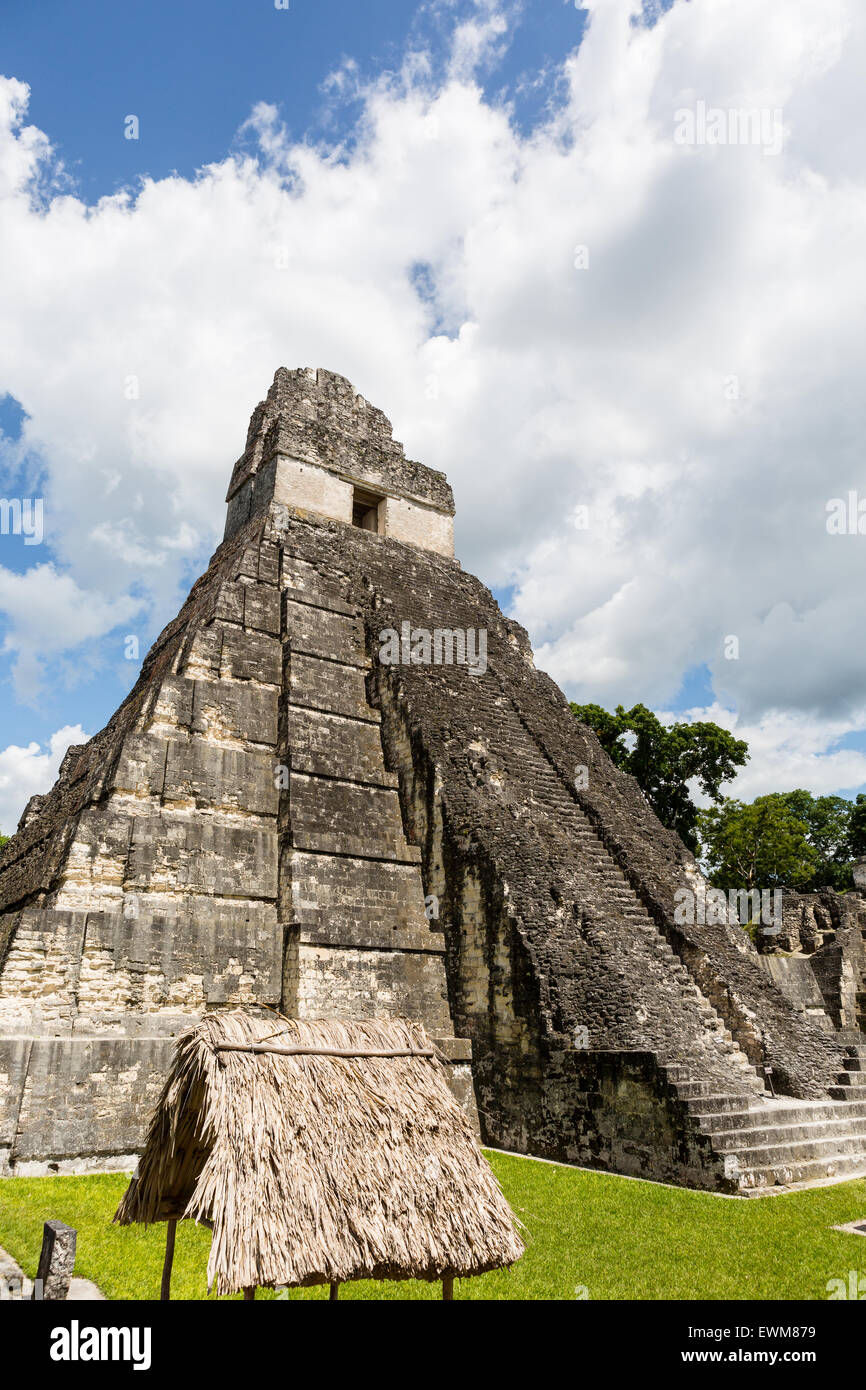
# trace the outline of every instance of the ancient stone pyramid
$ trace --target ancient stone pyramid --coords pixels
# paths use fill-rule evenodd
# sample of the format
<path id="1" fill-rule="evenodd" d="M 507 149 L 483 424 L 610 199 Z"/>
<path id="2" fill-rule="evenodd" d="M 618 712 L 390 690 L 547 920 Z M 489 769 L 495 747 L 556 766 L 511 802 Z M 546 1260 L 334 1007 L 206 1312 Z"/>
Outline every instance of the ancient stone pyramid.
<path id="1" fill-rule="evenodd" d="M 657 821 L 634 781 L 617 771 L 549 678 L 535 669 L 526 634 L 453 559 L 451 491 L 445 477 L 405 458 L 386 418 L 332 372 L 281 369 L 255 414 L 229 489 L 226 536 L 183 608 L 149 652 L 137 684 L 103 732 L 68 753 L 51 794 L 33 798 L 0 861 L 0 1164 L 6 1172 L 74 1171 L 131 1165 L 167 1067 L 174 1036 L 205 1011 L 242 1005 L 303 1017 L 420 1019 L 447 1058 L 453 1087 L 488 1142 L 509 1149 L 726 1190 L 866 1171 L 866 1106 L 860 1033 L 842 1031 L 830 1005 L 809 1015 L 773 981 L 741 927 L 678 924 L 674 894 L 701 878 L 687 849 Z M 764 1068 L 787 1101 L 770 1099 Z"/>

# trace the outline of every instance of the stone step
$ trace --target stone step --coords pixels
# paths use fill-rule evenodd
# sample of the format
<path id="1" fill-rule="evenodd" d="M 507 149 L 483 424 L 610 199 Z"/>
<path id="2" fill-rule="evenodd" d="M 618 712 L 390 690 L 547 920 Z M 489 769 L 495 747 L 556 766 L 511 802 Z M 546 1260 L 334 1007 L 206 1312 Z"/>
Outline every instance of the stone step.
<path id="1" fill-rule="evenodd" d="M 736 1148 L 728 1151 L 736 1152 L 741 1168 L 766 1170 L 806 1163 L 818 1160 L 844 1157 L 858 1159 L 866 1171 L 866 1141 L 860 1136 L 851 1136 L 836 1134 L 826 1138 L 800 1141 L 792 1143 L 774 1142 L 749 1148 Z"/>
<path id="2" fill-rule="evenodd" d="M 690 1011 L 708 1044 L 713 1066 L 719 1065 L 722 1075 L 729 1070 L 733 1088 L 742 1083 L 750 1094 L 757 1097 L 765 1094 L 763 1082 L 727 1026 L 724 1019 L 703 995 L 684 964 L 648 913 L 622 871 L 592 827 L 580 822 L 573 833 L 584 857 L 590 860 L 607 892 L 610 908 L 638 931 L 664 970 L 667 979 L 678 985 L 680 997 L 686 1010 Z M 683 1071 L 670 1074 L 685 1095 L 702 1093 L 704 1086 L 718 1091 L 718 1082 L 687 1080 L 695 1068 L 683 1064 Z M 568 807 L 569 819 L 574 822 L 576 809 L 568 797 L 561 803 Z"/>
<path id="3" fill-rule="evenodd" d="M 674 1087 L 679 1097 L 690 1102 L 694 1098 L 719 1098 L 718 1082 L 710 1079 L 703 1080 L 694 1079 L 683 1081 L 673 1081 Z M 751 1097 L 744 1091 L 737 1099 L 741 1106 Z"/>
<path id="4" fill-rule="evenodd" d="M 705 1097 L 697 1096 L 688 1102 L 689 1111 L 698 1119 L 701 1129 L 710 1134 L 720 1131 L 824 1122 L 848 1123 L 866 1118 L 866 1103 L 842 1104 L 833 1101 L 805 1103 L 792 1100 L 789 1105 L 779 1105 L 768 1101 L 743 1104 L 742 1098 L 715 1096 L 712 1100 L 721 1102 L 711 1110 L 704 1103 Z"/>
<path id="5" fill-rule="evenodd" d="M 749 1094 L 733 1094 L 728 1092 L 722 1093 L 715 1089 L 708 1093 L 701 1093 L 687 1099 L 687 1109 L 699 1121 L 702 1129 L 705 1120 L 728 1119 L 733 1113 L 751 1117 L 763 1109 L 759 1099 Z"/>
<path id="6" fill-rule="evenodd" d="M 854 1087 L 841 1084 L 836 1084 L 828 1087 L 828 1094 L 835 1100 L 856 1103 L 862 1099 L 866 1100 L 866 1086 Z"/>
<path id="7" fill-rule="evenodd" d="M 866 1115 L 857 1119 L 847 1121 L 843 1118 L 782 1125 L 767 1124 L 756 1127 L 713 1129 L 712 1134 L 713 1145 L 726 1151 L 741 1151 L 778 1144 L 792 1147 L 809 1142 L 826 1141 L 853 1141 L 866 1153 Z"/>
<path id="8" fill-rule="evenodd" d="M 866 1096 L 866 1074 L 862 1071 L 855 1071 L 846 1069 L 839 1073 L 836 1079 L 837 1086 L 851 1091 L 862 1091 Z"/>
<path id="9" fill-rule="evenodd" d="M 866 1176 L 866 1150 L 860 1155 L 841 1155 L 814 1159 L 780 1166 L 776 1168 L 766 1167 L 741 1168 L 739 1176 L 739 1188 L 744 1190 L 806 1182 L 815 1182 L 825 1178 L 857 1177 Z"/>

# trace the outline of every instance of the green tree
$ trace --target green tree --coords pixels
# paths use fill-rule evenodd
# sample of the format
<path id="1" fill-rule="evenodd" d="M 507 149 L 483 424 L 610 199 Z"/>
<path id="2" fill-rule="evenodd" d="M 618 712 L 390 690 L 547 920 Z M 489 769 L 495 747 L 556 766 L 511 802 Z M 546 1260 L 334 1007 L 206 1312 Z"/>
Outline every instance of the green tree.
<path id="1" fill-rule="evenodd" d="M 831 887 L 840 890 L 852 887 L 854 882 L 849 861 L 855 856 L 851 848 L 851 819 L 856 806 L 846 798 L 833 795 L 815 797 L 803 788 L 779 795 L 806 828 L 806 837 L 817 858 L 810 886 L 814 888 Z"/>
<path id="2" fill-rule="evenodd" d="M 850 859 L 860 858 L 866 854 L 866 794 L 859 793 L 851 807 L 848 831 L 847 851 Z"/>
<path id="3" fill-rule="evenodd" d="M 702 792 L 714 801 L 720 800 L 720 788 L 748 758 L 747 744 L 711 722 L 663 724 L 652 711 L 640 703 L 627 712 L 622 705 L 612 714 L 596 704 L 579 705 L 572 703 L 571 708 L 576 717 L 593 728 L 604 748 L 616 765 L 635 777 L 662 823 L 676 832 L 694 852 L 699 848 L 697 829 L 698 810 L 691 798 L 688 782 L 696 781 Z"/>
<path id="4" fill-rule="evenodd" d="M 809 828 L 789 803 L 786 794 L 776 793 L 757 798 L 750 805 L 733 799 L 723 799 L 720 804 L 700 812 L 698 826 L 703 848 L 703 858 L 713 885 L 724 890 L 787 887 L 803 890 L 811 886 L 821 863 L 819 851 L 809 840 Z"/>
<path id="5" fill-rule="evenodd" d="M 9 837 L 0 834 L 0 849 L 2 849 L 8 841 Z"/>

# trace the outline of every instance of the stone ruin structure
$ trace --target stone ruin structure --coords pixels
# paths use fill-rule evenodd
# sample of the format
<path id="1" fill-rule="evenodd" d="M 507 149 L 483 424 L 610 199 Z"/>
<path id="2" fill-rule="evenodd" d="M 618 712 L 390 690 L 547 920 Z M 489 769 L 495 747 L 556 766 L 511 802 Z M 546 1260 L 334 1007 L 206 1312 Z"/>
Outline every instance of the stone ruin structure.
<path id="1" fill-rule="evenodd" d="M 863 1018 L 821 992 L 822 1008 L 773 975 L 741 926 L 677 923 L 676 890 L 702 883 L 692 855 L 654 816 L 635 781 L 615 768 L 550 679 L 535 668 L 526 633 L 453 558 L 453 498 L 444 476 L 405 458 L 386 418 L 332 372 L 281 369 L 254 416 L 229 488 L 226 537 L 180 612 L 148 653 L 138 682 L 101 734 L 68 751 L 53 791 L 32 799 L 0 860 L 0 1171 L 22 1174 L 132 1167 L 178 1033 L 207 1010 L 246 1006 L 305 1018 L 418 1018 L 446 1056 L 452 1085 L 490 1146 L 731 1193 L 866 1173 L 866 1101 Z M 852 893 L 844 921 L 827 925 L 821 949 L 846 961 L 845 998 L 863 997 L 865 897 Z M 399 659 L 383 660 L 383 633 L 399 634 Z M 464 644 L 484 638 L 484 662 L 469 663 Z"/>
<path id="2" fill-rule="evenodd" d="M 866 1033 L 866 899 L 862 894 L 865 886 L 855 865 L 856 892 L 837 893 L 831 889 L 803 893 L 788 889 L 781 891 L 782 910 L 778 930 L 756 935 L 762 965 L 787 997 L 828 1032 L 839 1030 L 848 1034 Z"/>

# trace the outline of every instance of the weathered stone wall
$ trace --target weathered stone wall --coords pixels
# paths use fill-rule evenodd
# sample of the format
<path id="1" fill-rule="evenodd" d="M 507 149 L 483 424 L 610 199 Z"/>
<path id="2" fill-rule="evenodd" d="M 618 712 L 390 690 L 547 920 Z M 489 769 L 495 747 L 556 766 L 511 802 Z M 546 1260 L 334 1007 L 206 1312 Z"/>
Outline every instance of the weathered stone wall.
<path id="1" fill-rule="evenodd" d="M 121 1171 L 134 1167 L 143 1141 L 143 1130 L 163 1086 L 173 1050 L 171 1038 L 135 1037 L 98 1038 L 0 1038 L 0 1175 L 11 1171 L 20 1176 L 86 1171 Z"/>
<path id="2" fill-rule="evenodd" d="M 399 541 L 433 551 L 445 557 L 454 556 L 454 538 L 453 517 L 431 508 L 421 506 L 402 498 L 385 497 L 382 506 L 382 534 Z"/>
<path id="3" fill-rule="evenodd" d="M 277 796 L 273 778 L 280 683 L 279 597 L 275 574 L 265 577 L 259 568 L 276 557 L 240 546 L 216 563 L 207 622 L 194 601 L 188 605 L 189 625 L 166 646 L 162 678 L 143 678 L 110 740 L 101 735 L 93 743 L 103 743 L 101 766 L 90 761 L 90 746 L 66 768 L 66 779 L 83 787 L 76 813 L 55 830 L 56 818 L 73 797 L 63 780 L 24 833 L 25 842 L 44 830 L 41 882 L 31 883 L 0 974 L 0 1031 L 127 1033 L 131 1017 L 143 1015 L 150 1030 L 172 1031 L 213 1004 L 279 1003 L 281 963 L 277 925 Z M 0 893 L 19 884 L 16 836 L 6 851 Z M 60 838 L 63 852 L 52 858 L 52 837 Z M 32 849 L 28 858 L 35 877 L 38 862 Z"/>
<path id="4" fill-rule="evenodd" d="M 809 955 L 819 949 L 827 937 L 832 937 L 842 922 L 846 907 L 844 897 L 829 889 L 814 893 L 800 893 L 787 888 L 781 890 L 781 922 L 776 923 L 772 932 L 759 933 L 757 940 L 759 952 L 768 955 L 801 953 Z"/>
<path id="5" fill-rule="evenodd" d="M 274 472 L 272 495 L 274 501 L 348 524 L 352 523 L 353 489 L 349 482 L 320 467 L 278 455 L 269 466 Z"/>
<path id="6" fill-rule="evenodd" d="M 367 701 L 365 678 L 369 667 L 363 625 L 353 609 L 269 533 L 266 513 L 225 542 L 182 612 L 150 652 L 135 690 L 104 732 L 67 756 L 57 788 L 28 808 L 25 823 L 0 860 L 4 955 L 0 972 L 0 1044 L 11 1057 L 3 1109 L 7 1163 L 100 1166 L 141 1143 L 151 1090 L 173 1036 L 206 1009 L 244 1004 L 310 1016 L 353 1017 L 403 1015 L 421 1019 L 450 1059 L 455 1091 L 474 1116 L 467 1049 L 455 1038 L 448 1008 L 443 939 L 427 922 L 419 852 L 403 835 L 396 776 L 385 768 L 379 714 Z M 105 1045 L 92 1068 L 88 1059 L 98 1040 Z M 52 1105 L 52 1085 L 70 1088 Z"/>
<path id="7" fill-rule="evenodd" d="M 551 1157 L 629 1175 L 731 1193 L 738 1191 L 736 1159 L 714 1150 L 711 1139 L 701 1132 L 654 1053 L 638 1051 L 575 1052 L 566 1046 L 551 1053 L 547 1091 L 550 1113 Z M 563 1152 L 561 1138 L 563 1113 L 570 1116 L 569 1140 Z"/>
<path id="8" fill-rule="evenodd" d="M 855 1033 L 862 1028 L 864 992 L 866 988 L 866 902 L 862 893 L 854 891 L 841 894 L 829 888 L 806 894 L 787 889 L 782 891 L 782 918 L 779 931 L 758 937 L 763 962 L 783 991 L 797 1006 L 804 1007 L 803 993 L 811 976 L 820 995 L 827 1018 L 835 1028 Z"/>
<path id="9" fill-rule="evenodd" d="M 837 1026 L 829 1013 L 815 972 L 810 959 L 805 956 L 786 956 L 773 954 L 759 956 L 760 963 L 772 980 L 791 1003 L 827 1031 Z"/>

